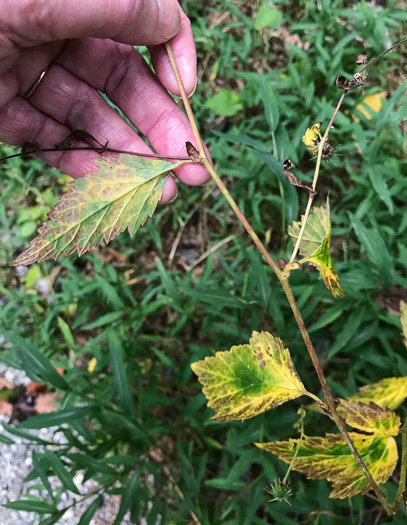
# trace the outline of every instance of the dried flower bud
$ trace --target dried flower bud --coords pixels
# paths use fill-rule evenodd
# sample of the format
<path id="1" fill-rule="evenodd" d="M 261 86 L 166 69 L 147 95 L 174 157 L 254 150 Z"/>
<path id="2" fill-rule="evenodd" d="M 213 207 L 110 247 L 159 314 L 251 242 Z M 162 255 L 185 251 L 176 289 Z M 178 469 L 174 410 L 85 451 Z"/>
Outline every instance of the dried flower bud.
<path id="1" fill-rule="evenodd" d="M 336 80 L 336 86 L 341 89 L 346 89 L 349 85 L 349 81 L 345 76 L 341 75 L 339 75 Z"/>

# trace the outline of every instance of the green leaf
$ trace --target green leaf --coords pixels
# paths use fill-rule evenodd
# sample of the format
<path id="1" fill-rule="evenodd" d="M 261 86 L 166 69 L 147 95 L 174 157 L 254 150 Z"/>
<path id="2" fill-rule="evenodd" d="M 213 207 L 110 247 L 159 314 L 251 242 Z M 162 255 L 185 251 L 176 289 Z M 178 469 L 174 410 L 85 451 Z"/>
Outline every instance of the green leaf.
<path id="1" fill-rule="evenodd" d="M 395 214 L 394 213 L 394 208 L 390 193 L 384 178 L 382 170 L 375 166 L 367 168 L 367 172 L 371 181 L 373 187 L 376 192 L 381 200 L 385 203 L 391 215 Z"/>
<path id="2" fill-rule="evenodd" d="M 347 399 L 340 399 L 338 409 L 340 413 L 344 418 L 347 424 L 361 431 L 381 436 L 398 436 L 400 425 L 400 417 L 394 412 L 387 408 L 382 408 L 372 402 L 368 404 Z"/>
<path id="3" fill-rule="evenodd" d="M 121 504 L 117 515 L 113 525 L 121 525 L 124 516 L 131 504 L 134 498 L 139 485 L 139 481 L 140 473 L 134 473 L 123 493 Z"/>
<path id="4" fill-rule="evenodd" d="M 367 385 L 361 387 L 356 394 L 347 398 L 347 399 L 367 404 L 373 402 L 380 407 L 384 408 L 388 408 L 393 410 L 399 407 L 407 397 L 407 377 L 391 377 L 389 378 L 385 378 L 376 383 Z"/>
<path id="5" fill-rule="evenodd" d="M 59 510 L 54 506 L 50 505 L 44 502 L 31 500 L 18 500 L 16 501 L 7 503 L 3 505 L 6 508 L 30 512 L 36 512 L 40 514 L 51 514 Z"/>
<path id="6" fill-rule="evenodd" d="M 10 438 L 1 434 L 0 435 L 0 442 L 5 444 L 8 445 L 14 444 L 15 442 Z"/>
<path id="7" fill-rule="evenodd" d="M 60 521 L 60 520 L 64 515 L 68 508 L 65 508 L 61 510 L 52 514 L 52 515 L 47 518 L 43 520 L 41 520 L 40 525 L 53 525 L 61 522 Z"/>
<path id="8" fill-rule="evenodd" d="M 99 496 L 99 497 L 92 501 L 92 502 L 87 509 L 82 515 L 78 523 L 78 525 L 88 525 L 92 519 L 96 512 L 102 504 L 103 500 L 103 496 Z"/>
<path id="9" fill-rule="evenodd" d="M 89 330 L 103 326 L 108 325 L 109 325 L 120 318 L 120 317 L 124 315 L 125 311 L 117 311 L 113 312 L 110 312 L 100 317 L 94 321 L 82 327 L 82 330 Z"/>
<path id="10" fill-rule="evenodd" d="M 281 12 L 277 8 L 272 6 L 267 3 L 263 3 L 260 7 L 259 11 L 258 11 L 254 22 L 254 26 L 256 30 L 266 27 L 274 28 L 280 21 L 282 17 Z"/>
<path id="11" fill-rule="evenodd" d="M 68 325 L 62 318 L 58 316 L 57 319 L 58 326 L 62 333 L 66 342 L 68 345 L 69 349 L 73 350 L 76 347 L 72 333 Z"/>
<path id="12" fill-rule="evenodd" d="M 89 407 L 72 407 L 59 410 L 53 412 L 36 415 L 29 418 L 19 424 L 19 428 L 33 429 L 48 428 L 52 426 L 58 426 L 64 423 L 68 423 L 73 420 L 80 419 L 93 414 L 93 409 Z"/>
<path id="13" fill-rule="evenodd" d="M 407 303 L 401 300 L 400 305 L 400 322 L 404 339 L 404 343 L 407 348 Z"/>
<path id="14" fill-rule="evenodd" d="M 9 433 L 36 443 L 43 445 L 50 445 L 51 443 L 42 439 L 35 435 L 20 429 L 21 428 L 11 426 L 4 423 L 2 425 L 4 429 L 5 430 Z"/>
<path id="15" fill-rule="evenodd" d="M 122 154 L 116 157 L 107 157 L 93 160 L 101 168 L 69 184 L 70 192 L 63 195 L 57 205 L 49 214 L 49 219 L 38 231 L 39 235 L 30 243 L 30 247 L 12 262 L 13 265 L 26 265 L 71 254 L 76 250 L 80 256 L 103 240 L 107 243 L 127 228 L 132 236 L 153 213 L 161 196 L 167 175 L 172 170 L 183 164 Z"/>
<path id="16" fill-rule="evenodd" d="M 307 393 L 294 368 L 288 349 L 284 348 L 282 341 L 266 332 L 253 332 L 249 345 L 234 346 L 229 352 L 217 352 L 214 357 L 208 357 L 191 365 L 192 370 L 196 373 L 203 386 L 203 391 L 208 400 L 208 406 L 214 409 L 216 413 L 214 419 L 221 421 L 241 420 L 248 419 L 288 401 Z"/>
<path id="17" fill-rule="evenodd" d="M 326 207 L 322 207 L 313 208 L 309 216 L 300 244 L 299 250 L 301 255 L 306 256 L 298 262 L 302 263 L 309 262 L 320 269 L 326 286 L 333 296 L 344 297 L 344 293 L 337 274 L 335 266 L 330 254 L 330 246 L 331 228 L 329 202 L 327 201 Z M 304 217 L 303 215 L 300 222 L 295 222 L 287 229 L 294 246 L 299 236 Z"/>
<path id="18" fill-rule="evenodd" d="M 33 370 L 35 377 L 39 375 L 42 379 L 63 390 L 68 390 L 69 386 L 65 379 L 57 372 L 51 362 L 41 353 L 37 349 L 32 343 L 16 334 L 11 332 L 5 332 L 4 335 L 13 345 L 18 356 L 27 369 L 26 371 Z"/>
<path id="19" fill-rule="evenodd" d="M 272 443 L 255 443 L 258 447 L 277 455 L 283 461 L 290 464 L 292 469 L 305 473 L 309 479 L 326 479 L 333 482 L 333 489 L 329 497 L 341 499 L 354 496 L 359 493 L 365 494 L 370 488 L 369 482 L 358 465 L 351 451 L 342 436 L 338 434 L 326 434 L 326 437 L 306 437 L 302 440 L 296 439 Z M 380 437 L 375 435 L 369 436 L 356 433 L 349 433 L 351 438 L 377 484 L 386 482 L 393 472 L 398 460 L 397 446 L 393 437 Z"/>
<path id="20" fill-rule="evenodd" d="M 66 467 L 58 456 L 54 453 L 46 449 L 45 449 L 43 453 L 50 466 L 53 468 L 54 473 L 60 480 L 64 488 L 80 496 L 80 492 L 76 486 L 74 482 L 72 474 L 68 471 Z"/>
<path id="21" fill-rule="evenodd" d="M 88 469 L 94 472 L 98 472 L 106 474 L 116 474 L 116 470 L 112 467 L 108 465 L 108 457 L 102 460 L 91 456 L 87 454 L 77 453 L 70 453 L 66 456 L 77 465 L 81 469 Z"/>
<path id="22" fill-rule="evenodd" d="M 48 477 L 44 468 L 41 463 L 39 458 L 37 452 L 33 451 L 32 453 L 33 467 L 34 472 L 36 473 L 41 480 L 44 486 L 49 493 L 52 498 L 53 496 L 52 488 L 51 486 Z"/>
<path id="23" fill-rule="evenodd" d="M 265 111 L 265 116 L 270 128 L 270 131 L 273 132 L 276 130 L 279 120 L 279 113 L 278 104 L 271 85 L 267 82 L 263 81 L 261 84 L 261 93 Z"/>
<path id="24" fill-rule="evenodd" d="M 385 286 L 388 286 L 392 280 L 392 259 L 388 249 L 380 233 L 377 228 L 366 228 L 362 222 L 354 215 L 349 214 L 355 232 L 363 248 L 367 253 L 369 259 L 379 270 L 383 278 Z"/>
<path id="25" fill-rule="evenodd" d="M 110 346 L 109 348 L 110 362 L 112 369 L 114 382 L 121 406 L 126 413 L 133 414 L 136 412 L 134 402 L 133 395 L 124 366 L 122 355 L 123 350 L 121 342 L 116 332 L 110 330 L 109 334 Z"/>
<path id="26" fill-rule="evenodd" d="M 243 105 L 240 98 L 239 94 L 236 93 L 227 89 L 221 89 L 220 91 L 210 98 L 205 102 L 205 107 L 209 108 L 215 113 L 219 115 L 232 116 L 243 109 Z"/>

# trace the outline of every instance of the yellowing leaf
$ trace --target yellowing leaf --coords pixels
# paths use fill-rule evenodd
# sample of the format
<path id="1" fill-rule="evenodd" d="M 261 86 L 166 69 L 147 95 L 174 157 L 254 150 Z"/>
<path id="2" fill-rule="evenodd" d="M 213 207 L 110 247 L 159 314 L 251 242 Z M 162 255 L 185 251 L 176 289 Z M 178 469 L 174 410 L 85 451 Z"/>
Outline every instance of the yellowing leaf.
<path id="1" fill-rule="evenodd" d="M 302 138 L 303 142 L 311 153 L 318 153 L 318 145 L 321 138 L 320 130 L 323 122 L 319 122 L 308 128 Z"/>
<path id="2" fill-rule="evenodd" d="M 355 395 L 349 397 L 348 399 L 359 402 L 368 404 L 373 402 L 380 407 L 395 410 L 407 397 L 407 377 L 393 377 L 383 379 L 376 383 L 362 386 Z"/>
<path id="3" fill-rule="evenodd" d="M 401 301 L 400 306 L 400 322 L 404 339 L 404 343 L 407 348 L 407 303 L 403 301 Z"/>
<path id="4" fill-rule="evenodd" d="M 340 414 L 345 420 L 347 424 L 359 430 L 381 436 L 397 436 L 399 432 L 400 422 L 400 417 L 394 412 L 387 408 L 382 408 L 372 402 L 368 404 L 347 399 L 340 399 L 338 410 Z"/>
<path id="5" fill-rule="evenodd" d="M 298 262 L 300 263 L 309 262 L 320 269 L 326 286 L 334 296 L 344 297 L 343 289 L 340 283 L 335 266 L 330 254 L 330 244 L 331 228 L 329 204 L 327 200 L 327 206 L 313 208 L 309 216 L 301 241 L 299 249 L 301 255 L 306 257 Z M 300 222 L 295 222 L 288 228 L 288 232 L 294 244 L 298 239 L 304 217 L 303 215 Z"/>
<path id="6" fill-rule="evenodd" d="M 281 404 L 307 393 L 293 365 L 288 349 L 284 348 L 282 341 L 266 332 L 253 332 L 249 345 L 234 346 L 230 351 L 217 352 L 215 356 L 192 364 L 191 367 L 198 377 L 203 386 L 203 391 L 208 400 L 208 406 L 214 409 L 216 413 L 214 419 L 221 421 L 242 420 L 250 418 Z"/>
<path id="7" fill-rule="evenodd" d="M 255 443 L 258 447 L 277 455 L 281 460 L 290 464 L 299 445 L 299 449 L 292 465 L 292 469 L 305 473 L 309 479 L 326 479 L 333 482 L 333 489 L 329 497 L 341 499 L 354 496 L 359 493 L 365 494 L 369 489 L 369 484 L 342 436 L 335 434 L 328 434 L 324 437 L 307 437 L 301 440 L 297 439 L 272 443 Z M 373 477 L 378 484 L 386 482 L 393 472 L 397 463 L 398 455 L 396 443 L 393 437 L 368 436 L 356 433 L 350 433 L 351 438 Z"/>
<path id="8" fill-rule="evenodd" d="M 386 92 L 379 92 L 371 95 L 368 95 L 363 99 L 361 103 L 357 104 L 356 109 L 365 116 L 369 120 L 373 118 L 373 113 L 381 111 L 383 104 L 383 100 L 386 96 Z M 358 123 L 361 119 L 356 115 L 352 115 L 353 119 Z"/>
<path id="9" fill-rule="evenodd" d="M 181 165 L 155 159 L 149 159 L 128 155 L 95 159 L 95 163 L 100 166 L 100 170 L 87 174 L 85 178 L 81 178 L 69 184 L 70 192 L 63 195 L 57 205 L 49 214 L 49 219 L 38 231 L 39 235 L 30 243 L 30 247 L 12 262 L 13 265 L 25 265 L 70 254 L 76 250 L 80 256 L 103 240 L 108 243 L 117 235 L 127 228 L 132 236 L 153 213 L 162 193 L 166 177 L 169 171 Z"/>

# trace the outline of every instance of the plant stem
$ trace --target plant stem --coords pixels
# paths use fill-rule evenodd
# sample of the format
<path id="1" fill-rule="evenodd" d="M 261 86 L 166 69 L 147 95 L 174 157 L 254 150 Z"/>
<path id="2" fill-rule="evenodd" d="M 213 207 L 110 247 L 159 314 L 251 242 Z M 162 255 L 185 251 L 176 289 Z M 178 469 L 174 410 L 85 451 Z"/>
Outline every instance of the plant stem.
<path id="1" fill-rule="evenodd" d="M 406 418 L 403 425 L 401 433 L 402 437 L 402 448 L 400 474 L 400 478 L 397 496 L 396 497 L 391 508 L 394 513 L 396 512 L 400 504 L 403 499 L 406 487 L 407 469 L 407 418 Z"/>
<path id="2" fill-rule="evenodd" d="M 74 147 L 70 146 L 67 147 L 41 148 L 25 154 L 22 152 L 4 157 L 0 158 L 0 162 L 17 157 L 20 157 L 26 155 L 31 155 L 44 152 L 65 151 L 94 151 L 100 154 L 107 152 L 112 153 L 127 154 L 142 157 L 162 159 L 176 160 L 196 163 L 196 161 L 192 161 L 189 156 L 171 156 L 155 154 L 150 154 L 138 152 L 135 152 L 106 147 L 101 148 L 89 146 L 82 146 Z"/>
<path id="3" fill-rule="evenodd" d="M 345 97 L 348 90 L 345 89 L 342 94 L 333 114 L 333 115 L 319 144 L 317 161 L 313 179 L 312 188 L 315 191 L 319 175 L 322 157 L 322 152 L 332 125 Z M 303 217 L 300 232 L 290 259 L 289 262 L 290 263 L 294 262 L 299 249 L 300 244 L 302 239 L 313 202 L 315 194 L 310 194 L 309 196 L 307 205 L 305 213 Z"/>
<path id="4" fill-rule="evenodd" d="M 282 285 L 305 343 L 326 398 L 332 417 L 362 470 L 387 514 L 392 515 L 389 503 L 373 478 L 350 437 L 348 433 L 344 422 L 337 412 L 333 398 L 328 386 L 316 353 L 300 313 L 288 281 L 268 252 L 237 205 L 206 155 L 203 145 L 183 84 L 170 44 L 167 41 L 165 45 L 173 70 L 199 150 L 202 159 L 202 163 L 206 168 L 216 183 L 232 209 L 243 225 L 251 238 L 269 265 L 273 270 Z M 322 140 L 326 138 L 333 121 L 333 117 Z M 345 95 L 343 94 L 339 103 L 341 103 Z M 323 155 L 321 149 L 318 155 Z M 315 185 L 317 180 L 314 175 Z"/>

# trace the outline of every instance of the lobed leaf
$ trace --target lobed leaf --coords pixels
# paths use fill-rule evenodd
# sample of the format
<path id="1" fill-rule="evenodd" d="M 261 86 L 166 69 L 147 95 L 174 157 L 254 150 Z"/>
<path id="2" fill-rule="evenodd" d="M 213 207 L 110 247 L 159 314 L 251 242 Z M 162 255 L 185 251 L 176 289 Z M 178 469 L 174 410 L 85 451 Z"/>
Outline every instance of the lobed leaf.
<path id="1" fill-rule="evenodd" d="M 308 479 L 326 479 L 334 483 L 330 498 L 337 498 L 341 499 L 354 496 L 359 493 L 365 494 L 371 486 L 359 466 L 342 436 L 335 434 L 326 434 L 326 437 L 306 437 L 302 440 L 296 439 L 272 443 L 255 443 L 258 447 L 277 455 L 284 462 L 289 463 L 293 460 L 292 469 L 307 474 Z M 386 482 L 393 472 L 398 460 L 398 453 L 396 443 L 393 437 L 378 436 L 374 435 L 368 436 L 357 433 L 350 433 L 351 438 L 375 480 L 378 484 Z M 297 451 L 294 461 L 293 458 Z"/>
<path id="2" fill-rule="evenodd" d="M 161 196 L 167 174 L 173 169 L 181 165 L 161 160 L 144 158 L 131 155 L 122 155 L 115 157 L 108 157 L 93 160 L 101 168 L 69 184 L 70 192 L 63 195 L 57 205 L 49 214 L 49 220 L 38 229 L 39 234 L 30 244 L 28 248 L 10 264 L 17 265 L 25 265 L 71 254 L 76 251 L 81 255 L 102 241 L 109 242 L 126 228 L 132 236 L 153 213 Z"/>
<path id="3" fill-rule="evenodd" d="M 253 332 L 249 345 L 233 346 L 230 351 L 219 352 L 213 357 L 208 357 L 191 365 L 192 370 L 196 373 L 203 386 L 203 391 L 208 400 L 208 406 L 214 409 L 216 413 L 214 419 L 221 421 L 242 420 L 250 418 L 281 404 L 307 393 L 294 367 L 288 349 L 284 348 L 282 341 L 266 332 Z"/>
<path id="4" fill-rule="evenodd" d="M 347 424 L 359 430 L 381 436 L 398 436 L 400 425 L 400 417 L 394 412 L 387 408 L 382 408 L 372 402 L 368 404 L 347 399 L 340 399 L 338 410 L 341 415 L 345 420 Z"/>
<path id="5" fill-rule="evenodd" d="M 344 297 L 343 289 L 339 281 L 338 275 L 333 261 L 329 251 L 330 247 L 331 227 L 329 204 L 328 200 L 325 208 L 324 206 L 314 208 L 309 215 L 299 249 L 300 254 L 305 257 L 298 262 L 301 264 L 309 262 L 320 269 L 326 286 L 333 296 Z M 294 244 L 298 239 L 304 217 L 303 215 L 300 221 L 296 221 L 288 227 L 288 232 Z"/>
<path id="6" fill-rule="evenodd" d="M 404 402 L 407 397 L 407 377 L 393 377 L 389 378 L 385 378 L 376 383 L 363 386 L 359 389 L 357 393 L 347 399 L 367 404 L 373 402 L 380 407 L 384 408 L 395 409 Z"/>

